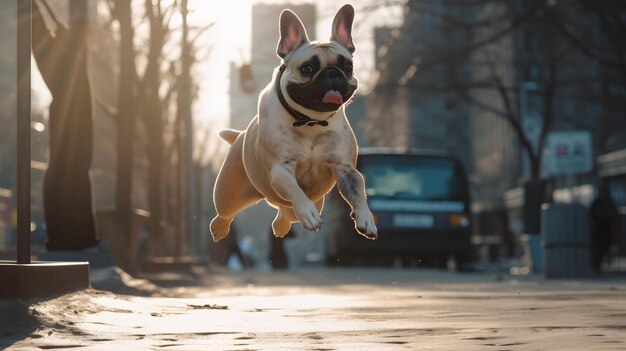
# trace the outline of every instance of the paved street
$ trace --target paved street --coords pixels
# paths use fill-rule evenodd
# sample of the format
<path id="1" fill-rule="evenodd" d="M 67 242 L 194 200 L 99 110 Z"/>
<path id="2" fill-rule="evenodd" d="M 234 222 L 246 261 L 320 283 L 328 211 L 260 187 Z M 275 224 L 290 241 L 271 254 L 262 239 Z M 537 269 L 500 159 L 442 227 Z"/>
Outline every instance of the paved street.
<path id="1" fill-rule="evenodd" d="M 216 271 L 196 275 L 195 286 L 159 288 L 144 280 L 136 280 L 123 276 L 107 276 L 99 283 L 145 296 L 119 294 L 93 289 L 34 304 L 0 301 L 0 348 L 18 349 L 159 350 L 624 350 L 626 346 L 626 281 L 623 277 L 580 281 L 568 280 L 546 281 L 539 277 L 514 277 L 491 274 L 460 274 L 442 271 L 405 269 L 339 269 L 327 270 L 319 268 L 277 273 Z"/>

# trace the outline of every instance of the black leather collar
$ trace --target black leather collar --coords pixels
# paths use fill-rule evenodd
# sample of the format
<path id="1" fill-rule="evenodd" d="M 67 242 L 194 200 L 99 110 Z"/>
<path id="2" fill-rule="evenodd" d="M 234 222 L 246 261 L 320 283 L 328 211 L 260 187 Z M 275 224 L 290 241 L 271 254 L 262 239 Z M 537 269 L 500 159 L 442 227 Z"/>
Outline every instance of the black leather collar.
<path id="1" fill-rule="evenodd" d="M 280 83 L 283 73 L 286 69 L 286 65 L 282 64 L 279 69 L 278 78 L 277 76 L 275 87 L 278 98 L 281 104 L 290 115 L 297 120 L 293 124 L 294 127 L 297 127 L 305 125 L 310 126 L 320 125 L 325 127 L 328 126 L 328 121 L 324 120 L 319 120 L 311 118 L 300 112 L 294 109 L 289 105 L 284 96 L 280 87 Z"/>

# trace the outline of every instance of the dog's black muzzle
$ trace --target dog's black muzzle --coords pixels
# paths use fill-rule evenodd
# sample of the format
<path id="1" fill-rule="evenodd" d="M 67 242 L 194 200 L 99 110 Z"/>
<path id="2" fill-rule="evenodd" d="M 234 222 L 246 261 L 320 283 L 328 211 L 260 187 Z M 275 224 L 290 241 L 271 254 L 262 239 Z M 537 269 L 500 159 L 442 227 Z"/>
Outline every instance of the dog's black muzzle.
<path id="1" fill-rule="evenodd" d="M 356 86 L 351 86 L 347 76 L 339 67 L 333 66 L 322 68 L 309 82 L 304 84 L 288 84 L 287 91 L 290 97 L 298 104 L 309 109 L 320 112 L 332 112 L 338 110 L 340 106 L 350 99 L 356 89 Z M 328 94 L 332 95 L 331 99 Z"/>

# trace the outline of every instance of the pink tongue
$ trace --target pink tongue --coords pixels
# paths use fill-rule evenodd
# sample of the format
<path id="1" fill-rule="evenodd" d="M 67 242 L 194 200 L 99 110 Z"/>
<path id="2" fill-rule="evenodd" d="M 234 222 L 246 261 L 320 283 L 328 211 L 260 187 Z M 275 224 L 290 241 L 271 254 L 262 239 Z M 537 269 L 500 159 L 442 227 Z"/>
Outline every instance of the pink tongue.
<path id="1" fill-rule="evenodd" d="M 341 94 L 338 91 L 334 90 L 330 90 L 324 95 L 323 100 L 324 104 L 325 103 L 341 105 L 343 102 L 343 98 Z"/>

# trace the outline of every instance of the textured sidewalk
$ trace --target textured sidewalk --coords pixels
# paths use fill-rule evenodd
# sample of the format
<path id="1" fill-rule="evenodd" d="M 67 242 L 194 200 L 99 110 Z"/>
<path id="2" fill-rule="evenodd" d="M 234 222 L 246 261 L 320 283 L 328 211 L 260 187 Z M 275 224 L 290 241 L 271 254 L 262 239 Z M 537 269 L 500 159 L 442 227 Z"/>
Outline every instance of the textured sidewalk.
<path id="1" fill-rule="evenodd" d="M 325 270 L 321 269 L 280 273 L 258 272 L 233 273 L 229 272 L 211 273 L 199 278 L 197 287 L 161 289 L 152 296 L 132 296 L 94 290 L 73 294 L 28 306 L 24 303 L 0 302 L 2 318 L 14 317 L 18 324 L 1 323 L 0 348 L 7 347 L 11 350 L 31 349 L 142 350 L 485 350 L 623 350 L 626 346 L 626 279 L 546 281 L 537 277 L 515 280 L 483 274 L 459 274 L 447 272 L 414 270 L 356 269 Z M 136 290 L 145 288 L 146 282 L 134 281 Z"/>

